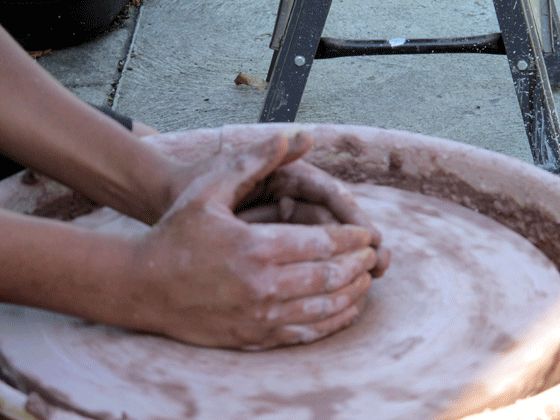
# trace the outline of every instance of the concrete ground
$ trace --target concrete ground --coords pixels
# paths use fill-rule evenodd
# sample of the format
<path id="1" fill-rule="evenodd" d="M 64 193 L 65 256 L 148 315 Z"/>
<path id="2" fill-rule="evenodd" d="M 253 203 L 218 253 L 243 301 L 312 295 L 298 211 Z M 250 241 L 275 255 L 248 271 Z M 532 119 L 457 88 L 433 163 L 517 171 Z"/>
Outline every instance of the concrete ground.
<path id="1" fill-rule="evenodd" d="M 227 124 L 257 122 L 266 93 L 247 86 L 236 86 L 234 80 L 239 71 L 265 78 L 272 54 L 268 48 L 279 1 L 261 0 L 144 0 L 143 5 L 129 8 L 130 17 L 122 25 L 94 41 L 78 47 L 54 52 L 37 60 L 66 86 L 83 99 L 96 104 L 110 103 L 116 110 L 151 125 L 164 132 Z M 510 73 L 505 56 L 452 54 L 436 55 L 357 57 L 315 61 L 296 121 L 356 124 L 408 130 L 468 143 L 500 152 L 531 162 L 530 152 Z M 373 2 L 369 0 L 334 0 L 323 36 L 360 39 L 420 38 L 477 35 L 499 31 L 492 0 L 458 2 L 454 0 Z"/>

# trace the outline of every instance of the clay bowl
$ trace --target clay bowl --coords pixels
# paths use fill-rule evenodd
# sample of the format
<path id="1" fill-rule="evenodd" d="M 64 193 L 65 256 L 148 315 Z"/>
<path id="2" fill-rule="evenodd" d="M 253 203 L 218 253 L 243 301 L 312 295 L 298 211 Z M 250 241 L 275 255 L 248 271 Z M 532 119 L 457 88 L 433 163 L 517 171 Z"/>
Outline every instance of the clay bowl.
<path id="1" fill-rule="evenodd" d="M 223 418 L 366 419 L 490 418 L 511 418 L 511 410 L 521 419 L 554 418 L 560 411 L 558 362 L 560 305 L 556 305 L 560 292 L 560 181 L 557 177 L 515 159 L 454 142 L 409 133 L 354 126 L 267 124 L 207 129 L 149 137 L 145 140 L 182 160 L 194 162 L 223 150 L 283 133 L 307 130 L 316 141 L 305 159 L 345 182 L 381 185 L 422 194 L 436 214 L 455 203 L 468 215 L 485 215 L 523 237 L 542 252 L 541 267 L 524 267 L 536 277 L 481 281 L 477 278 L 429 285 L 429 280 L 414 283 L 389 273 L 372 287 L 370 307 L 355 326 L 313 344 L 257 353 L 199 348 L 104 326 L 91 325 L 63 315 L 7 305 L 0 306 L 0 362 L 5 380 L 27 394 L 34 393 L 34 402 L 55 412 L 72 413 L 72 418 L 137 419 Z M 0 184 L 0 202 L 8 209 L 63 218 L 93 229 L 140 232 L 148 228 L 105 208 L 77 218 L 87 206 L 59 185 L 43 179 L 37 185 L 23 185 L 18 175 Z M 393 262 L 398 267 L 399 256 L 395 254 Z M 383 234 L 390 242 L 391 231 Z"/>

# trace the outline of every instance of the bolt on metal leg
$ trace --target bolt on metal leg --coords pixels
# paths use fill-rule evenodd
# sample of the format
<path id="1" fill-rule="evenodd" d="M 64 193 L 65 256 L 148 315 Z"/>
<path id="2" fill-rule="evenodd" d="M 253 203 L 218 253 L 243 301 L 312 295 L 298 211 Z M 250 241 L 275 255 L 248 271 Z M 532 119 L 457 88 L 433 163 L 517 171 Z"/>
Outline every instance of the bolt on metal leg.
<path id="1" fill-rule="evenodd" d="M 260 122 L 290 122 L 295 120 L 298 109 L 329 11 L 332 0 L 281 0 L 276 26 L 270 48 L 276 49 L 269 73 L 269 84 L 265 101 L 261 114 Z"/>

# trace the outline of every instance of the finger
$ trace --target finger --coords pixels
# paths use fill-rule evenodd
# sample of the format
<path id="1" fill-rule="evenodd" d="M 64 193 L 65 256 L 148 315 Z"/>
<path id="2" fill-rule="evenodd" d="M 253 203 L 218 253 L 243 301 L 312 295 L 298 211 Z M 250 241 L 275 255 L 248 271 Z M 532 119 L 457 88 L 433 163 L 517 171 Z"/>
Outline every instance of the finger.
<path id="1" fill-rule="evenodd" d="M 282 222 L 289 222 L 295 212 L 297 204 L 295 200 L 294 200 L 289 197 L 282 197 L 278 204 L 279 210 L 279 214 Z"/>
<path id="2" fill-rule="evenodd" d="M 280 200 L 278 204 L 281 222 L 308 225 L 319 225 L 324 224 L 339 223 L 338 221 L 330 211 L 324 207 L 319 205 L 306 203 L 302 202 L 298 202 L 287 196 L 283 196 Z"/>
<path id="3" fill-rule="evenodd" d="M 284 168 L 279 169 L 278 174 L 271 188 L 277 191 L 291 196 L 295 198 L 302 198 L 309 202 L 320 204 L 329 209 L 341 223 L 354 224 L 368 229 L 372 235 L 372 245 L 376 247 L 381 243 L 381 234 L 371 223 L 369 219 L 357 204 L 352 195 L 343 183 L 322 170 L 302 161 L 297 161 Z"/>
<path id="4" fill-rule="evenodd" d="M 334 292 L 327 294 L 302 298 L 281 303 L 274 303 L 266 310 L 265 319 L 266 321 L 276 325 L 295 324 L 307 324 L 316 322 L 333 316 L 343 311 L 352 306 L 356 305 L 358 300 L 366 295 L 370 288 L 372 283 L 372 279 L 369 273 L 362 273 L 350 284 Z"/>
<path id="5" fill-rule="evenodd" d="M 236 216 L 242 220 L 248 223 L 279 223 L 283 220 L 280 215 L 280 211 L 279 206 L 275 204 L 259 206 L 253 208 L 236 213 Z"/>
<path id="6" fill-rule="evenodd" d="M 289 218 L 282 221 L 296 224 L 311 225 L 339 224 L 339 222 L 329 210 L 322 206 L 318 205 L 303 203 L 297 203 L 297 201 L 292 214 Z"/>
<path id="7" fill-rule="evenodd" d="M 342 223 L 346 223 L 364 227 L 372 234 L 372 246 L 377 247 L 381 244 L 382 238 L 381 234 L 372 224 L 370 220 L 358 205 L 352 195 L 340 181 L 336 180 L 338 186 L 330 191 L 327 189 L 321 189 L 322 198 L 320 203 L 327 207 L 338 220 Z"/>
<path id="8" fill-rule="evenodd" d="M 311 297 L 336 291 L 352 283 L 356 278 L 372 269 L 377 264 L 377 257 L 375 251 L 371 248 L 366 248 L 358 251 L 337 256 L 328 261 L 322 262 L 309 262 L 293 264 L 271 268 L 267 276 L 263 278 L 256 284 L 259 300 L 267 299 L 274 302 L 292 300 L 305 297 Z"/>
<path id="9" fill-rule="evenodd" d="M 198 165 L 192 172 L 196 174 L 192 181 L 167 213 L 172 214 L 183 209 L 190 204 L 201 207 L 210 200 L 223 205 L 231 210 L 239 199 L 249 191 L 253 189 L 256 183 L 264 178 L 278 167 L 287 153 L 290 146 L 289 140 L 281 136 L 277 136 L 267 141 L 253 145 L 234 154 L 228 153 L 222 153 Z"/>
<path id="10" fill-rule="evenodd" d="M 256 145 L 247 150 L 232 157 L 227 155 L 221 157 L 221 160 L 226 160 L 223 171 L 218 170 L 217 177 L 219 191 L 216 191 L 218 200 L 230 208 L 244 196 L 253 190 L 257 182 L 265 178 L 279 166 L 290 148 L 290 141 L 286 138 L 281 136 L 277 136 L 270 140 Z"/>
<path id="11" fill-rule="evenodd" d="M 289 142 L 289 146 L 282 160 L 278 166 L 286 165 L 296 160 L 305 154 L 312 146 L 312 139 L 307 133 L 299 132 L 293 137 L 288 138 Z M 244 196 L 243 203 L 237 203 L 240 205 L 238 210 L 244 210 L 244 208 L 247 204 L 259 199 L 262 199 L 261 195 L 264 189 L 266 189 L 263 178 L 262 182 L 257 182 L 254 186 L 260 185 L 260 188 L 254 188 L 248 189 L 247 194 Z"/>
<path id="12" fill-rule="evenodd" d="M 308 133 L 302 132 L 298 132 L 291 140 L 289 149 L 284 158 L 281 165 L 285 165 L 290 163 L 298 159 L 310 150 L 313 144 L 312 138 Z"/>
<path id="13" fill-rule="evenodd" d="M 309 225 L 319 225 L 340 223 L 329 210 L 319 205 L 298 202 L 288 197 L 283 197 L 279 203 L 254 207 L 247 210 L 240 211 L 235 213 L 237 217 L 248 223 L 287 223 Z"/>
<path id="14" fill-rule="evenodd" d="M 132 125 L 132 133 L 140 137 L 148 136 L 152 135 L 159 134 L 159 131 L 158 131 L 154 128 L 143 123 L 139 121 L 133 120 Z"/>
<path id="15" fill-rule="evenodd" d="M 374 268 L 370 272 L 373 278 L 378 278 L 382 276 L 385 272 L 389 266 L 391 258 L 391 254 L 390 250 L 386 249 L 387 248 L 380 247 L 377 251 L 378 262 Z"/>
<path id="16" fill-rule="evenodd" d="M 311 343 L 334 333 L 351 325 L 360 314 L 359 310 L 355 305 L 327 319 L 311 324 L 301 324 L 287 325 L 276 329 L 263 344 L 262 349 L 267 348 L 290 345 Z"/>
<path id="17" fill-rule="evenodd" d="M 370 302 L 370 301 L 367 296 L 368 295 L 366 295 L 362 297 L 357 301 L 355 306 L 357 307 L 360 314 L 363 314 L 367 307 Z"/>
<path id="18" fill-rule="evenodd" d="M 336 255 L 354 251 L 367 247 L 371 242 L 371 235 L 365 228 L 348 225 L 333 225 L 309 226 L 282 224 L 250 224 L 251 234 L 251 241 L 245 255 L 269 264 L 283 264 L 310 261 L 322 261 L 327 260 Z"/>
<path id="19" fill-rule="evenodd" d="M 255 188 L 256 184 L 264 179 L 276 169 L 280 166 L 290 162 L 300 157 L 309 150 L 312 144 L 310 137 L 302 133 L 298 133 L 297 135 L 289 138 L 280 135 L 276 136 L 270 140 L 259 144 L 253 147 L 245 153 L 240 153 L 235 156 L 227 166 L 229 170 L 220 184 L 221 190 L 219 195 L 223 197 L 220 201 L 224 204 L 233 209 L 239 201 Z"/>

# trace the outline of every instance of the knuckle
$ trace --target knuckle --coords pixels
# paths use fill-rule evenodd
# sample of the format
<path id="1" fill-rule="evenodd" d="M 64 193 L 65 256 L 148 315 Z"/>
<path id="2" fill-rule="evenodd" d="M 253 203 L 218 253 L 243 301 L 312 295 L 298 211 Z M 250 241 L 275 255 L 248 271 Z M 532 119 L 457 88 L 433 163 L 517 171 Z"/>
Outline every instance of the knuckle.
<path id="1" fill-rule="evenodd" d="M 333 235 L 332 230 L 335 229 L 334 226 L 326 225 L 328 226 L 317 228 L 322 230 L 321 234 L 317 234 L 317 236 L 311 244 L 314 247 L 319 258 L 324 259 L 330 258 L 337 253 L 338 246 L 336 238 L 336 235 Z"/>
<path id="2" fill-rule="evenodd" d="M 266 327 L 276 320 L 282 316 L 282 311 L 278 304 L 270 303 L 259 301 L 253 304 L 248 308 L 244 311 L 244 317 L 247 322 L 256 327 Z"/>
<path id="3" fill-rule="evenodd" d="M 249 282 L 244 289 L 244 299 L 248 302 L 254 305 L 258 305 L 264 301 L 264 292 L 262 287 L 257 284 L 259 283 L 253 282 Z"/>
<path id="4" fill-rule="evenodd" d="M 328 247 L 332 255 L 334 255 L 338 252 L 345 250 L 348 246 L 347 242 L 348 242 L 347 236 L 348 228 L 345 226 L 340 226 L 335 224 L 331 224 L 324 227 L 324 228 L 329 238 Z"/>
<path id="5" fill-rule="evenodd" d="M 278 245 L 279 235 L 275 228 L 266 224 L 260 224 L 257 226 L 251 226 L 252 231 L 242 243 L 243 250 L 244 248 L 244 254 L 255 261 L 267 263 L 270 259 L 278 250 Z"/>
<path id="6" fill-rule="evenodd" d="M 317 316 L 322 319 L 326 317 L 332 313 L 334 309 L 333 301 L 329 298 L 325 297 L 315 297 L 307 300 L 303 305 L 303 309 L 304 313 Z"/>
<path id="7" fill-rule="evenodd" d="M 345 282 L 344 274 L 342 269 L 339 264 L 335 264 L 334 262 L 327 262 L 323 264 L 322 270 L 322 274 L 326 292 L 329 291 L 335 290 L 341 287 Z"/>
<path id="8" fill-rule="evenodd" d="M 282 313 L 283 311 L 277 306 L 273 306 L 266 311 L 266 321 L 275 321 L 282 317 Z"/>
<path id="9" fill-rule="evenodd" d="M 251 159 L 249 155 L 245 154 L 239 154 L 234 157 L 234 158 L 230 160 L 229 165 L 230 168 L 235 170 L 239 172 L 244 172 L 250 165 L 250 161 Z"/>
<path id="10" fill-rule="evenodd" d="M 256 305 L 248 312 L 249 321 L 253 323 L 259 324 L 266 320 L 267 320 L 269 311 L 267 309 L 260 305 Z"/>
<path id="11" fill-rule="evenodd" d="M 277 280 L 277 274 L 273 267 L 262 268 L 261 266 L 259 275 L 255 275 L 249 282 L 248 289 L 248 293 L 247 298 L 254 302 L 261 303 L 269 301 L 275 300 L 279 291 L 279 286 Z"/>

